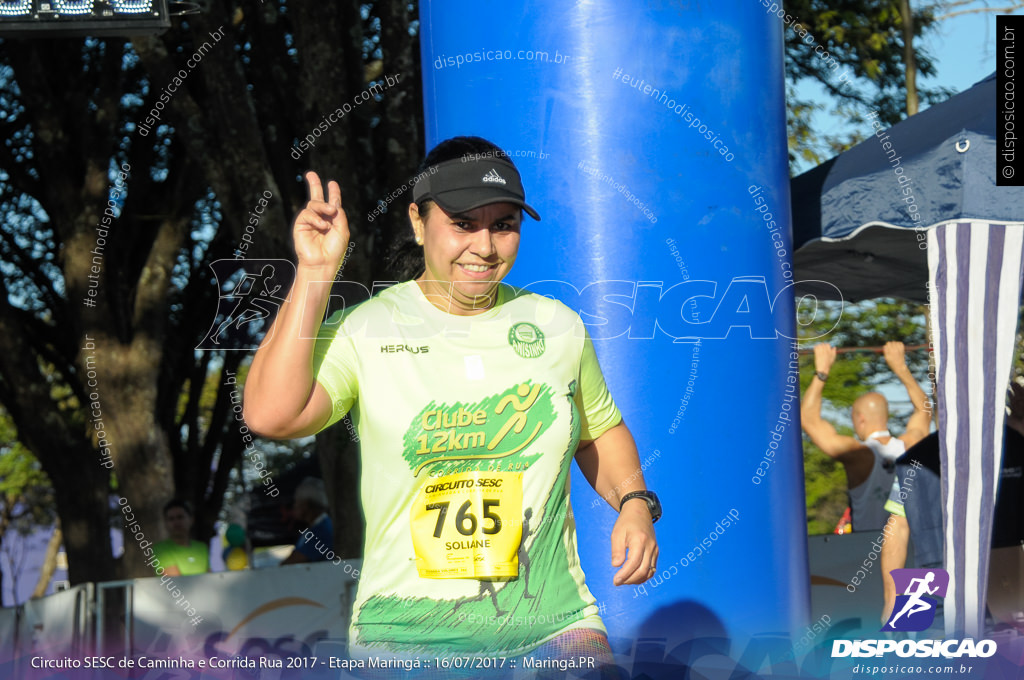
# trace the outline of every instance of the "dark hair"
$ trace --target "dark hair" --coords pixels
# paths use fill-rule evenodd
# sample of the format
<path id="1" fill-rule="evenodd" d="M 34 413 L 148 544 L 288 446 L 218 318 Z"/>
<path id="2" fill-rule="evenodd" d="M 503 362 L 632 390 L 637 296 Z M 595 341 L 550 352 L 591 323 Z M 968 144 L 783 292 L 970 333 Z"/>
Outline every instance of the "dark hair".
<path id="1" fill-rule="evenodd" d="M 193 514 L 191 508 L 187 502 L 178 498 L 174 498 L 166 503 L 163 508 L 163 514 L 166 515 L 169 510 L 176 508 L 181 508 L 191 517 Z"/>
<path id="2" fill-rule="evenodd" d="M 428 153 L 416 171 L 417 176 L 431 167 L 445 161 L 478 155 L 491 157 L 508 158 L 507 154 L 499 147 L 486 139 L 474 136 L 458 136 L 440 142 Z M 425 265 L 421 246 L 416 243 L 410 229 L 403 229 L 387 257 L 385 264 L 386 271 L 393 273 L 395 280 L 404 281 L 416 278 L 424 271 Z M 425 220 L 435 204 L 430 198 L 416 204 L 421 215 Z"/>

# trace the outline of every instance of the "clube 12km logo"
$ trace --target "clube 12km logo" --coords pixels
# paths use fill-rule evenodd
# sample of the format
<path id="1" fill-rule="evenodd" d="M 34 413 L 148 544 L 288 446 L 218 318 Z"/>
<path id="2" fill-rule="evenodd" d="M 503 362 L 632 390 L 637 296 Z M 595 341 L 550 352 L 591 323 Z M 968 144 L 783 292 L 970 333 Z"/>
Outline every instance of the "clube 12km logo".
<path id="1" fill-rule="evenodd" d="M 891 573 L 898 594 L 891 615 L 880 630 L 886 632 L 920 632 L 932 627 L 940 599 L 945 597 L 949 583 L 949 575 L 944 569 L 893 569 Z M 975 641 L 969 638 L 961 640 L 957 639 L 939 640 L 931 639 L 833 640 L 831 657 L 879 657 L 893 652 L 900 657 L 987 658 L 995 654 L 997 646 L 994 640 Z"/>

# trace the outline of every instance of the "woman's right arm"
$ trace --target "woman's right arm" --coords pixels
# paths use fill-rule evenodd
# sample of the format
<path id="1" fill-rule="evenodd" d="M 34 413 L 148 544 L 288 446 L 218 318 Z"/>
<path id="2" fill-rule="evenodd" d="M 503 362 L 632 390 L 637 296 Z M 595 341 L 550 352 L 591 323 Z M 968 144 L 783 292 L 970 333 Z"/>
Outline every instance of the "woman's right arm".
<path id="1" fill-rule="evenodd" d="M 295 219 L 293 234 L 297 258 L 296 276 L 287 301 L 281 305 L 276 318 L 255 356 L 245 383 L 243 413 L 246 424 L 253 432 L 267 437 L 284 439 L 307 436 L 318 432 L 329 419 L 333 408 L 330 397 L 313 376 L 313 350 L 329 297 L 331 286 L 347 248 L 350 236 L 348 222 L 342 208 L 340 186 L 332 180 L 328 184 L 328 197 L 326 202 L 319 176 L 313 171 L 305 174 L 311 199 Z"/>

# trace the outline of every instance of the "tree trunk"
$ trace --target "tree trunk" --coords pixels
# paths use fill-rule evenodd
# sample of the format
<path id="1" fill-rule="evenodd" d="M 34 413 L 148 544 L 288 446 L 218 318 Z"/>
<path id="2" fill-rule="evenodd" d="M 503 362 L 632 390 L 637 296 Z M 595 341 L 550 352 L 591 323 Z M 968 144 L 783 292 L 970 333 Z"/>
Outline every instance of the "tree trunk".
<path id="1" fill-rule="evenodd" d="M 351 437 L 355 430 L 348 430 L 349 418 L 346 418 L 316 436 L 316 448 L 330 504 L 329 510 L 334 529 L 334 553 L 343 558 L 357 558 L 362 555 L 363 539 L 363 521 L 360 506 L 358 443 Z"/>
<path id="2" fill-rule="evenodd" d="M 3 555 L 3 541 L 6 531 L 10 524 L 10 520 L 13 504 L 10 499 L 5 498 L 2 507 L 0 507 L 0 555 Z M 0 608 L 4 607 L 3 594 L 3 569 L 0 567 Z"/>
<path id="3" fill-rule="evenodd" d="M 387 213 L 375 220 L 379 241 L 383 246 L 377 254 L 383 256 L 391 245 L 403 239 L 412 239 L 411 230 L 405 207 L 412 201 L 412 187 L 408 184 L 425 152 L 425 143 L 422 125 L 422 97 L 419 37 L 409 39 L 410 21 L 415 15 L 409 13 L 403 2 L 380 3 L 381 37 L 381 50 L 384 55 L 382 73 L 399 77 L 399 85 L 392 90 L 388 90 L 384 99 L 385 114 L 381 122 L 383 132 L 375 152 L 389 161 L 381 165 L 384 173 L 380 180 L 387 191 L 370 200 L 371 209 L 381 199 L 404 186 L 406 191 L 390 205 Z M 382 271 L 379 266 L 373 273 L 376 277 Z"/>
<path id="4" fill-rule="evenodd" d="M 195 503 L 197 537 L 210 535 L 232 469 L 243 449 L 226 388 L 219 389 L 213 406 L 200 402 L 203 382 L 218 371 L 235 370 L 248 351 L 226 351 L 198 359 L 195 349 L 214 318 L 220 293 L 210 277 L 209 262 L 231 256 L 246 234 L 254 244 L 245 257 L 292 258 L 290 220 L 307 198 L 298 176 L 309 167 L 341 183 L 357 247 L 344 278 L 362 281 L 371 274 L 370 257 L 382 242 L 365 222 L 366 206 L 404 181 L 422 149 L 416 40 L 407 35 L 414 12 L 405 1 L 370 3 L 386 20 L 380 32 L 384 74 L 400 74 L 400 83 L 382 92 L 382 101 L 353 102 L 364 84 L 364 50 L 372 42 L 357 3 L 290 3 L 286 12 L 274 4 L 228 1 L 189 16 L 159 38 L 84 40 L 74 38 L 0 41 L 0 65 L 8 69 L 0 126 L 9 142 L 0 146 L 0 165 L 10 177 L 0 187 L 0 205 L 32 205 L 22 213 L 8 206 L 0 247 L 7 269 L 0 273 L 0 398 L 17 428 L 19 440 L 38 458 L 53 484 L 72 584 L 149 574 L 133 534 L 125 535 L 125 559 L 112 558 L 109 526 L 126 526 L 120 509 L 110 512 L 111 482 L 99 437 L 106 439 L 122 495 L 147 541 L 163 537 L 162 505 L 174 495 Z M 358 556 L 362 545 L 355 454 L 345 427 L 334 428 L 335 445 L 323 444 L 339 535 L 339 555 Z M 315 148 L 296 160 L 291 147 L 346 103 L 354 109 L 318 135 Z M 111 168 L 131 164 L 126 189 L 112 196 Z M 255 230 L 250 228 L 249 213 L 267 191 L 272 197 Z M 158 101 L 162 117 L 146 136 L 139 128 Z M 101 237 L 98 226 L 109 204 L 115 215 Z M 165 88 L 187 68 L 186 77 L 167 100 Z M 200 62 L 185 63 L 207 41 Z"/>
<path id="5" fill-rule="evenodd" d="M 39 598 L 45 595 L 51 579 L 56 569 L 57 557 L 63 538 L 59 518 L 48 543 L 44 560 L 37 583 L 31 597 L 34 598 Z"/>
<path id="6" fill-rule="evenodd" d="M 919 104 L 916 82 L 917 68 L 914 47 L 914 22 L 909 0 L 900 0 L 900 10 L 903 39 L 903 51 L 906 80 L 906 109 L 908 117 L 914 115 L 918 112 Z"/>
<path id="7" fill-rule="evenodd" d="M 5 404 L 18 428 L 19 440 L 36 455 L 53 484 L 58 512 L 63 521 L 66 548 L 69 558 L 69 579 L 74 583 L 108 579 L 114 569 L 108 526 L 108 504 L 109 472 L 100 465 L 91 442 L 82 436 L 84 429 L 81 424 L 77 433 L 70 430 L 66 413 L 54 408 L 49 382 L 39 371 L 36 353 L 23 333 L 5 323 L 6 329 L 0 336 L 0 370 L 11 393 Z M 0 299 L 0 321 L 11 309 Z"/>

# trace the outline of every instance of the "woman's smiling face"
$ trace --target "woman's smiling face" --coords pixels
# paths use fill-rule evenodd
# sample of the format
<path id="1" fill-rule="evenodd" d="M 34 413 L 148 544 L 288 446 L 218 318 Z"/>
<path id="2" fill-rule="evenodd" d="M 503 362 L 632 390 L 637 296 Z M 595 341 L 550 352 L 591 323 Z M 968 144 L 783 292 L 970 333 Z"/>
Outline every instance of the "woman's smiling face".
<path id="1" fill-rule="evenodd" d="M 409 214 L 418 242 L 423 243 L 425 271 L 418 280 L 420 287 L 431 302 L 440 309 L 456 315 L 470 315 L 480 313 L 493 306 L 498 285 L 511 269 L 516 259 L 520 240 L 521 208 L 513 203 L 493 203 L 460 213 L 447 213 L 436 204 L 432 205 L 424 221 L 416 204 L 410 205 Z"/>

